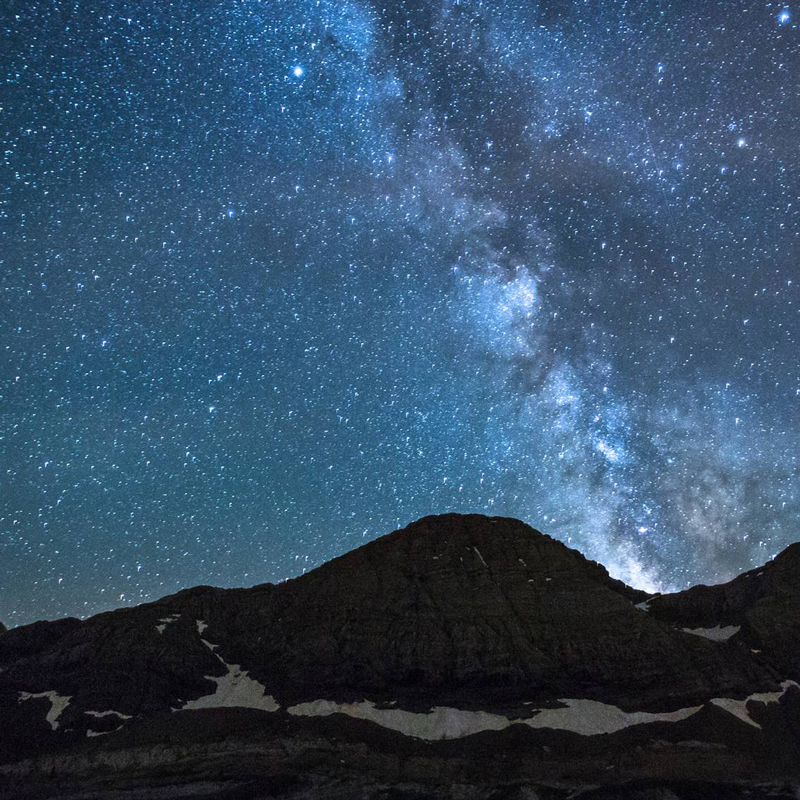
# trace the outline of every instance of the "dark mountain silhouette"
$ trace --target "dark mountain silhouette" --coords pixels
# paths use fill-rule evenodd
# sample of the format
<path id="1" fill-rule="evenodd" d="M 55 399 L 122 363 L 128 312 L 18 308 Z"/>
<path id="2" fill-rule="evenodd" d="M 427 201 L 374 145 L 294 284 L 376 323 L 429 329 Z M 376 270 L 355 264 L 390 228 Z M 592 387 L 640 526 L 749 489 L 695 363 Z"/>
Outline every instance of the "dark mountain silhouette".
<path id="1" fill-rule="evenodd" d="M 248 797 L 450 797 L 454 783 L 464 786 L 461 796 L 558 797 L 610 784 L 619 792 L 672 792 L 676 796 L 714 786 L 744 793 L 764 783 L 797 780 L 800 740 L 800 585 L 800 545 L 793 545 L 773 561 L 724 585 L 653 597 L 611 578 L 602 566 L 515 519 L 445 515 L 422 519 L 283 584 L 231 590 L 196 587 L 148 605 L 101 614 L 85 621 L 65 619 L 12 629 L 0 636 L 0 713 L 6 733 L 0 740 L 0 781 L 12 796 L 66 796 L 65 792 L 141 791 L 141 796 L 202 796 L 203 786 Z"/>
<path id="2" fill-rule="evenodd" d="M 683 628 L 738 628 L 736 635 L 737 643 L 757 652 L 762 662 L 770 664 L 781 676 L 796 681 L 800 680 L 800 543 L 794 543 L 764 566 L 745 573 L 728 583 L 716 586 L 696 586 L 679 593 L 655 597 L 648 605 L 649 612 L 655 619 Z"/>

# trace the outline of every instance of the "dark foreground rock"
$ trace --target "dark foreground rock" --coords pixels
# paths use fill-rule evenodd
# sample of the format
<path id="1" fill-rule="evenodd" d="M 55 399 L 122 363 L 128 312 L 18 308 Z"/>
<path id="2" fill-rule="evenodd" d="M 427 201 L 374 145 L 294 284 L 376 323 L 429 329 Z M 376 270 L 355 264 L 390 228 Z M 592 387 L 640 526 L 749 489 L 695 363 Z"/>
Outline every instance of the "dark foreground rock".
<path id="1" fill-rule="evenodd" d="M 514 519 L 446 515 L 426 518 L 286 583 L 236 590 L 196 587 L 152 604 L 103 614 L 84 621 L 69 619 L 12 629 L 0 636 L 0 786 L 8 797 L 212 797 L 519 798 L 604 797 L 657 798 L 790 796 L 800 776 L 800 688 L 796 687 L 800 649 L 800 552 L 795 545 L 763 568 L 721 587 L 700 587 L 675 595 L 651 597 L 612 579 L 602 566 Z"/>

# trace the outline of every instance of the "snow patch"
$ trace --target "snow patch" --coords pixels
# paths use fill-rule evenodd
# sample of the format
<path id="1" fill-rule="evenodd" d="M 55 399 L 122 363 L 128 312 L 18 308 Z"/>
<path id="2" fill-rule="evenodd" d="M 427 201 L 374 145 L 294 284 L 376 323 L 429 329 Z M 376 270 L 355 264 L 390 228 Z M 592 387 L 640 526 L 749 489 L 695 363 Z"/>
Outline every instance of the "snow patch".
<path id="1" fill-rule="evenodd" d="M 687 718 L 700 710 L 701 706 L 684 708 L 669 712 L 656 713 L 644 712 L 626 712 L 615 706 L 591 700 L 581 699 L 566 699 L 559 701 L 566 704 L 566 708 L 541 710 L 534 718 L 523 721 L 531 727 L 568 730 L 583 735 L 594 735 L 615 732 L 634 725 L 656 722 L 676 722 Z"/>
<path id="2" fill-rule="evenodd" d="M 526 725 L 531 728 L 563 730 L 586 736 L 614 733 L 630 726 L 660 722 L 677 722 L 689 718 L 701 709 L 701 705 L 683 708 L 668 712 L 627 712 L 613 705 L 586 699 L 562 699 L 560 708 L 533 709 L 533 716 L 523 719 L 515 719 L 485 711 L 473 711 L 434 706 L 429 713 L 419 713 L 388 707 L 386 703 L 379 709 L 373 701 L 342 703 L 330 700 L 318 700 L 288 707 L 288 714 L 295 716 L 326 716 L 338 713 L 372 722 L 405 735 L 429 741 L 459 738 L 484 731 L 499 731 L 514 725 Z M 755 693 L 743 700 L 716 698 L 710 702 L 755 727 L 761 727 L 748 715 L 747 702 L 775 703 L 790 687 L 799 685 L 792 681 L 784 681 L 780 692 Z"/>
<path id="3" fill-rule="evenodd" d="M 287 712 L 294 716 L 327 716 L 338 713 L 344 714 L 350 717 L 367 720 L 405 735 L 427 740 L 453 739 L 488 730 L 501 730 L 511 724 L 508 718 L 481 711 L 467 711 L 443 707 L 435 707 L 428 713 L 418 713 L 392 708 L 376 708 L 372 700 L 355 703 L 340 703 L 329 700 L 317 700 L 290 707 Z"/>
<path id="4" fill-rule="evenodd" d="M 635 608 L 649 613 L 649 605 L 652 599 L 652 598 L 634 605 Z"/>
<path id="5" fill-rule="evenodd" d="M 201 635 L 208 626 L 203 620 L 196 620 L 196 625 L 198 633 Z"/>
<path id="6" fill-rule="evenodd" d="M 716 698 L 711 701 L 712 704 L 725 710 L 750 725 L 759 729 L 762 727 L 751 718 L 747 709 L 748 702 L 771 703 L 778 702 L 785 692 L 792 686 L 799 685 L 793 681 L 785 681 L 781 683 L 782 690 L 779 692 L 757 693 L 752 694 L 743 700 L 736 700 L 728 698 Z"/>
<path id="7" fill-rule="evenodd" d="M 746 708 L 747 700 L 737 700 L 726 698 L 715 698 L 710 703 L 720 708 L 735 716 L 748 724 L 760 729 L 760 727 L 749 715 Z"/>
<path id="8" fill-rule="evenodd" d="M 158 632 L 162 635 L 168 624 L 175 622 L 180 618 L 179 613 L 175 615 L 169 616 L 158 620 L 159 624 L 155 626 Z"/>
<path id="9" fill-rule="evenodd" d="M 220 660 L 227 669 L 227 674 L 220 677 L 204 676 L 209 680 L 214 681 L 217 685 L 215 692 L 197 699 L 188 701 L 182 707 L 172 710 L 177 711 L 200 709 L 239 707 L 258 709 L 273 712 L 279 710 L 280 706 L 271 695 L 266 695 L 266 688 L 257 681 L 249 677 L 248 672 L 241 670 L 240 665 L 234 664 L 228 664 L 220 658 Z"/>
<path id="10" fill-rule="evenodd" d="M 47 721 L 54 731 L 59 727 L 59 718 L 70 702 L 73 696 L 61 696 L 55 691 L 51 690 L 45 692 L 35 693 L 23 692 L 19 692 L 18 703 L 33 699 L 45 697 L 51 701 L 51 707 L 46 716 Z"/>
<path id="11" fill-rule="evenodd" d="M 343 703 L 327 700 L 319 700 L 290 707 L 287 713 L 297 716 L 326 716 L 336 713 L 370 721 L 408 736 L 428 740 L 454 739 L 489 730 L 497 731 L 519 724 L 534 728 L 547 728 L 571 731 L 583 735 L 594 735 L 614 732 L 633 725 L 655 722 L 674 722 L 685 719 L 700 710 L 701 706 L 686 708 L 664 713 L 626 712 L 614 706 L 591 700 L 566 699 L 561 701 L 566 707 L 554 709 L 541 709 L 533 717 L 524 719 L 510 719 L 504 716 L 483 711 L 470 711 L 444 707 L 434 707 L 429 713 L 419 713 L 391 708 L 377 708 L 373 702 Z"/>
<path id="12" fill-rule="evenodd" d="M 473 546 L 473 549 L 477 555 L 483 565 L 488 569 L 488 565 L 485 561 L 477 547 Z"/>
<path id="13" fill-rule="evenodd" d="M 727 640 L 740 631 L 740 626 L 729 626 L 721 627 L 718 625 L 713 628 L 703 628 L 691 629 L 685 628 L 681 629 L 683 632 L 705 638 L 710 640 L 719 642 Z"/>
<path id="14" fill-rule="evenodd" d="M 249 677 L 248 671 L 243 671 L 239 664 L 228 664 L 215 652 L 215 657 L 227 668 L 227 674 L 220 677 L 205 676 L 206 679 L 214 682 L 218 685 L 213 693 L 194 700 L 186 701 L 183 706 L 171 710 L 176 711 L 213 708 L 245 707 L 273 712 L 279 710 L 280 706 L 271 695 L 266 695 L 266 688 L 259 682 Z M 204 645 L 214 652 L 218 646 L 202 639 Z M 198 620 L 198 632 L 202 633 L 206 625 Z"/>
<path id="15" fill-rule="evenodd" d="M 90 711 L 86 711 L 85 714 L 97 718 L 101 718 L 111 716 L 115 716 L 123 722 L 132 718 L 131 716 L 112 710 L 102 711 L 104 712 Z M 121 730 L 123 723 L 118 726 L 108 731 L 94 731 L 90 729 L 87 729 L 86 734 L 87 738 L 91 738 L 109 734 Z"/>
<path id="16" fill-rule="evenodd" d="M 109 716 L 114 715 L 123 720 L 128 720 L 132 718 L 130 715 L 126 715 L 120 712 L 112 710 L 102 711 L 104 712 L 90 711 L 83 712 L 87 715 L 92 716 L 96 718 L 101 718 Z"/>

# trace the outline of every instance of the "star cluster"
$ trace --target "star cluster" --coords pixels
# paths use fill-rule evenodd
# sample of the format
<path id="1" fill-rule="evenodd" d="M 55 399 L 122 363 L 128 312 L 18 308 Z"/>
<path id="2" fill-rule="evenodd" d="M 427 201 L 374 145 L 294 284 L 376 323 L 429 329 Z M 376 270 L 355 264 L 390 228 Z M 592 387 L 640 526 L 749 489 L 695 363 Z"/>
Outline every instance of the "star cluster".
<path id="1" fill-rule="evenodd" d="M 739 0 L 707 7 L 687 0 L 592 2 L 588 0 L 462 0 L 122 1 L 48 0 L 7 6 L 2 15 L 2 108 L 0 402 L 0 616 L 8 625 L 144 602 L 193 584 L 244 585 L 289 577 L 426 514 L 463 510 L 518 517 L 578 548 L 630 583 L 653 591 L 722 580 L 766 560 L 800 535 L 800 179 L 800 34 L 791 5 Z"/>

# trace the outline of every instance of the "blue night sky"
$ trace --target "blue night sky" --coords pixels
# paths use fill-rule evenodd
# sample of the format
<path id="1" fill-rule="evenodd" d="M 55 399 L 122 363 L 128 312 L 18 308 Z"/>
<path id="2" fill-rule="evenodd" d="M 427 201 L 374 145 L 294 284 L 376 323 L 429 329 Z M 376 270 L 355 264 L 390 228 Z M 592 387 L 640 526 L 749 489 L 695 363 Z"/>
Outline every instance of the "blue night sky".
<path id="1" fill-rule="evenodd" d="M 198 583 L 228 586 L 283 580 L 426 514 L 461 510 L 516 517 L 573 545 L 633 585 L 660 591 L 727 579 L 800 539 L 800 6 L 751 1 L 410 0 L 383 4 L 358 0 L 11 2 L 0 11 L 2 169 L 0 183 L 0 618 L 8 625 L 141 603 Z"/>

